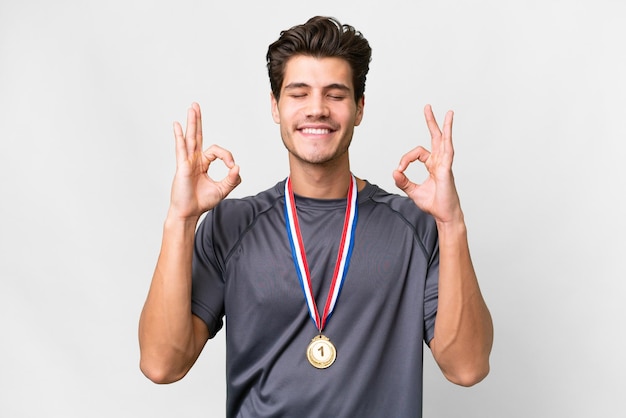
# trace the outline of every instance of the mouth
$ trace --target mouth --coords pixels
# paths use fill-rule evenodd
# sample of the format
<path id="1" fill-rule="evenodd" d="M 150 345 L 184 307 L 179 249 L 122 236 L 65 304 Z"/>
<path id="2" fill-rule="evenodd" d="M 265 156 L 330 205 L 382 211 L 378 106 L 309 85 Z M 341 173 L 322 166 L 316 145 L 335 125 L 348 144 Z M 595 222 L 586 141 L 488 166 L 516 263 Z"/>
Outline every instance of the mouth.
<path id="1" fill-rule="evenodd" d="M 303 123 L 297 126 L 297 131 L 301 134 L 305 136 L 315 137 L 319 137 L 326 136 L 332 134 L 339 129 L 333 124 L 327 123 L 310 123 L 306 122 L 308 123 Z"/>
<path id="2" fill-rule="evenodd" d="M 327 135 L 334 131 L 328 128 L 314 128 L 306 127 L 304 128 L 299 129 L 300 132 L 306 135 Z"/>

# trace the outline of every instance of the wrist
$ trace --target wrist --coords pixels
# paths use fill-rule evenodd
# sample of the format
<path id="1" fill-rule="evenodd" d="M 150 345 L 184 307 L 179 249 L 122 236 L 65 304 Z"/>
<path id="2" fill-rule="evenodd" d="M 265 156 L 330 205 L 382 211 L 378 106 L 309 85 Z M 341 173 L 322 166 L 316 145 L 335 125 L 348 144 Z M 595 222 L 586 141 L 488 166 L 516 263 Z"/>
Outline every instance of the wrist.
<path id="1" fill-rule="evenodd" d="M 454 218 L 443 221 L 441 220 L 436 220 L 437 229 L 440 236 L 445 235 L 463 235 L 467 233 L 467 230 L 463 215 L 461 212 L 459 215 L 454 217 Z"/>
<path id="2" fill-rule="evenodd" d="M 195 229 L 196 226 L 200 217 L 196 215 L 186 215 L 178 213 L 178 212 L 170 207 L 167 214 L 165 221 L 165 227 L 180 227 L 189 228 L 191 227 Z"/>

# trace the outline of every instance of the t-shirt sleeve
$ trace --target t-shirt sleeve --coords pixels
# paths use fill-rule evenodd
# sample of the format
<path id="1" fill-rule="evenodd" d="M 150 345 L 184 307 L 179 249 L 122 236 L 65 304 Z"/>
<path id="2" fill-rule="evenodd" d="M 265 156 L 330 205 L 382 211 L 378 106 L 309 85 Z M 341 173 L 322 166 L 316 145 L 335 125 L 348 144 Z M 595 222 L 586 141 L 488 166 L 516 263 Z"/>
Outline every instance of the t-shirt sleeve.
<path id="1" fill-rule="evenodd" d="M 424 340 L 428 345 L 434 336 L 435 321 L 438 307 L 438 289 L 439 267 L 439 248 L 436 243 L 429 264 L 426 277 L 424 297 Z"/>
<path id="2" fill-rule="evenodd" d="M 206 324 L 209 330 L 209 335 L 212 339 L 223 326 L 224 306 L 224 292 L 223 263 L 219 260 L 214 247 L 214 235 L 213 231 L 214 213 L 209 211 L 198 228 L 195 237 L 192 267 L 192 292 L 191 303 L 192 313 L 202 319 Z"/>

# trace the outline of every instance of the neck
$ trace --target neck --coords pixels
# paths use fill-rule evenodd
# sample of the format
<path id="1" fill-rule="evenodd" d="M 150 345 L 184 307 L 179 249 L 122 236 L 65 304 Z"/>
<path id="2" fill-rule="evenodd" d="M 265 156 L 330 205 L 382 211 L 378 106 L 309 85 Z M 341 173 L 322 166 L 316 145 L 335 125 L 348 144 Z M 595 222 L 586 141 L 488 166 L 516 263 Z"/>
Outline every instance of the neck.
<path id="1" fill-rule="evenodd" d="M 351 172 L 348 164 L 336 167 L 313 165 L 290 164 L 290 175 L 292 187 L 294 194 L 304 197 L 323 199 L 335 199 L 346 198 L 351 180 Z M 360 191 L 365 185 L 364 180 L 357 179 L 357 187 Z"/>

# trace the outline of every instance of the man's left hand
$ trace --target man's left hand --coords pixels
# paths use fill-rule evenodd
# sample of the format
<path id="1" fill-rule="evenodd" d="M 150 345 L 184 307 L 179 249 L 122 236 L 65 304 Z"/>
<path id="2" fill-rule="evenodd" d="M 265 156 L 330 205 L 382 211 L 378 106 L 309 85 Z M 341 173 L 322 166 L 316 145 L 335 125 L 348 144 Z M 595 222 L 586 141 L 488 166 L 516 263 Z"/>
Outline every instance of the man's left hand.
<path id="1" fill-rule="evenodd" d="M 437 123 L 430 105 L 425 105 L 424 112 L 426 122 L 431 135 L 431 151 L 419 146 L 408 152 L 401 158 L 399 166 L 393 173 L 393 177 L 397 186 L 407 194 L 415 203 L 418 207 L 432 215 L 438 223 L 446 223 L 458 221 L 462 221 L 463 217 L 452 171 L 454 152 L 452 141 L 453 110 L 448 111 L 445 117 L 442 132 Z M 428 172 L 428 176 L 421 184 L 412 182 L 404 173 L 408 166 L 415 161 L 419 161 L 424 164 Z"/>

